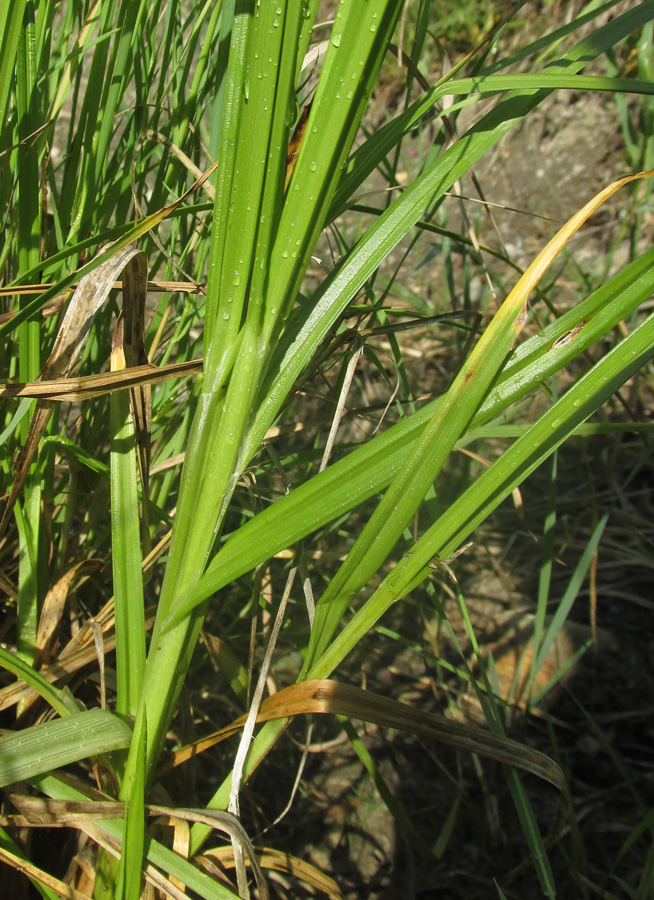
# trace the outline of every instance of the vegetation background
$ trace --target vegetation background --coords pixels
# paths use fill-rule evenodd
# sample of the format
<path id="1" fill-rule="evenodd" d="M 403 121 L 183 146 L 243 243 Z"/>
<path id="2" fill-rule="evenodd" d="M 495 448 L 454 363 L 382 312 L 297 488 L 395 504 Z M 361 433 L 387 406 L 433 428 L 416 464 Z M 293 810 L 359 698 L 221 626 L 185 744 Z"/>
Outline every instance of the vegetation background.
<path id="1" fill-rule="evenodd" d="M 151 889 L 173 896 L 380 897 L 654 897 L 652 593 L 652 206 L 649 179 L 629 177 L 653 168 L 653 3 L 349 2 L 20 2 L 1 10 L 0 140 L 3 519 L 0 525 L 2 711 L 0 852 L 10 896 L 136 897 Z"/>

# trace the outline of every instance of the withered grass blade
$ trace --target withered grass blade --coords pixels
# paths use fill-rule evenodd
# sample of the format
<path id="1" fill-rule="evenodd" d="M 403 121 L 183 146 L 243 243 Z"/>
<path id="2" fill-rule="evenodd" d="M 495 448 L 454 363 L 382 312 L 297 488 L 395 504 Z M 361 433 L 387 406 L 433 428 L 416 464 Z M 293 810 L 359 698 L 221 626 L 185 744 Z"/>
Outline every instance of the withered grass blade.
<path id="1" fill-rule="evenodd" d="M 57 401 L 78 402 L 95 398 L 119 390 L 123 390 L 143 384 L 150 384 L 200 373 L 203 368 L 202 359 L 181 362 L 159 367 L 149 364 L 118 372 L 68 378 L 47 382 L 36 381 L 25 383 L 7 384 L 0 387 L 0 399 L 23 397 Z"/>
<path id="2" fill-rule="evenodd" d="M 81 279 L 61 322 L 51 353 L 40 375 L 40 382 L 47 382 L 65 377 L 72 369 L 83 347 L 95 317 L 107 298 L 119 274 L 123 271 L 131 286 L 130 301 L 134 299 L 134 291 L 141 285 L 143 269 L 147 269 L 144 254 L 131 245 L 119 251 L 96 269 Z M 20 454 L 10 495 L 0 521 L 0 538 L 5 531 L 12 509 L 38 451 L 38 445 L 44 433 L 53 410 L 52 401 L 41 398 L 37 403 L 25 443 Z M 143 311 L 133 316 L 134 328 L 144 315 L 145 293 L 142 294 Z M 129 352 L 136 352 L 134 347 Z"/>
<path id="3" fill-rule="evenodd" d="M 566 790 L 565 778 L 559 766 L 544 754 L 518 742 L 489 732 L 477 727 L 454 721 L 353 686 L 326 679 L 316 679 L 292 685 L 267 698 L 261 706 L 257 721 L 262 722 L 288 718 L 305 714 L 325 714 L 342 715 L 374 724 L 407 732 L 523 769 L 547 781 L 564 794 Z M 206 750 L 235 733 L 243 726 L 247 716 L 242 716 L 221 730 L 174 752 L 157 771 L 159 775 Z"/>
<path id="4" fill-rule="evenodd" d="M 37 647 L 38 659 L 41 665 L 49 663 L 52 658 L 53 644 L 56 638 L 62 619 L 65 604 L 72 584 L 76 578 L 97 572 L 105 566 L 101 559 L 88 559 L 76 564 L 63 574 L 48 591 L 40 614 L 37 635 Z"/>

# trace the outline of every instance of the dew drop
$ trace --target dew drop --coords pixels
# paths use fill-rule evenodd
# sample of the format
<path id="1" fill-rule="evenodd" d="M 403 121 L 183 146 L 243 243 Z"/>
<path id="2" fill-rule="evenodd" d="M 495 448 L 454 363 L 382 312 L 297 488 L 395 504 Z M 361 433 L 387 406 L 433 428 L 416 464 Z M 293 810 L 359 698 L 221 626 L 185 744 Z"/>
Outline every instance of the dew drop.
<path id="1" fill-rule="evenodd" d="M 309 165 L 309 170 L 315 172 L 317 169 L 317 162 L 314 160 L 312 160 Z"/>

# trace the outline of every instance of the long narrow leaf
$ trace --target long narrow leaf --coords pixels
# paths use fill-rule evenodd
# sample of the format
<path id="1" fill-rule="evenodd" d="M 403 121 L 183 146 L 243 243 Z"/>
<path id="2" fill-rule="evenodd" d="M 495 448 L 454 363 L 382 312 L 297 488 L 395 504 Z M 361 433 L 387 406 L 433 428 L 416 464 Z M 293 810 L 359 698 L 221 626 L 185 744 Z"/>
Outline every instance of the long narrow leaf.
<path id="1" fill-rule="evenodd" d="M 73 762 L 113 750 L 126 748 L 130 744 L 132 732 L 124 722 L 106 710 L 94 709 L 75 713 L 53 720 L 0 739 L 0 786 L 27 779 Z"/>
<path id="2" fill-rule="evenodd" d="M 262 512 L 231 536 L 211 562 L 204 576 L 180 603 L 177 613 L 178 617 L 248 571 L 382 490 L 401 468 L 428 420 L 441 402 L 440 397 L 354 451 Z M 483 424 L 499 414 L 573 359 L 629 316 L 654 291 L 654 249 L 650 249 L 585 300 L 519 346 L 513 354 L 470 424 L 470 434 L 482 434 Z M 525 426 L 502 426 L 508 437 L 520 436 Z"/>
<path id="3" fill-rule="evenodd" d="M 581 379 L 508 450 L 462 494 L 455 507 L 448 509 L 414 546 L 384 581 L 375 593 L 356 614 L 312 668 L 306 677 L 326 677 L 334 669 L 391 605 L 420 584 L 431 572 L 429 565 L 434 558 L 447 558 L 465 541 L 476 527 L 532 472 L 566 439 L 578 424 L 582 422 L 654 355 L 654 316 L 650 317 Z"/>

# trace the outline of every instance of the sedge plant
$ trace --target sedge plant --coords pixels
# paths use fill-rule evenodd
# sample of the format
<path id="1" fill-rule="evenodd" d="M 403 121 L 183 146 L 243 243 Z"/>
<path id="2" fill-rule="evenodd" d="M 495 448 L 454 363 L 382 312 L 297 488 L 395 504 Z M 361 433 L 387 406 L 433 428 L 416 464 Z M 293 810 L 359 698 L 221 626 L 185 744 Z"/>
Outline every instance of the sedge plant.
<path id="1" fill-rule="evenodd" d="M 591 4 L 575 19 L 504 59 L 497 55 L 502 27 L 489 35 L 473 57 L 422 88 L 419 96 L 372 134 L 360 130 L 405 7 L 401 0 L 342 0 L 322 29 L 318 0 L 239 3 L 110 3 L 16 3 L 5 9 L 0 79 L 3 227 L 5 417 L 2 424 L 7 505 L 3 519 L 2 579 L 16 590 L 16 655 L 2 649 L 0 663 L 18 678 L 11 697 L 28 718 L 35 691 L 60 718 L 21 728 L 0 742 L 1 784 L 28 781 L 40 795 L 85 809 L 81 828 L 102 848 L 95 896 L 139 897 L 145 879 L 167 891 L 180 882 L 203 898 L 232 897 L 235 890 L 193 864 L 214 829 L 230 835 L 236 859 L 250 848 L 238 818 L 238 788 L 276 742 L 291 716 L 319 709 L 435 734 L 435 722 L 335 686 L 330 677 L 387 610 L 428 580 L 437 565 L 455 555 L 482 521 L 653 356 L 654 319 L 636 314 L 654 286 L 653 251 L 641 252 L 597 290 L 523 342 L 516 344 L 529 317 L 529 299 L 552 262 L 598 207 L 650 173 L 633 173 L 579 203 L 579 212 L 551 238 L 477 336 L 464 324 L 470 347 L 448 390 L 298 484 L 264 510 L 242 514 L 243 476 L 262 461 L 261 447 L 272 427 L 288 418 L 296 388 L 333 338 L 350 339 L 342 321 L 356 301 L 360 321 L 372 326 L 388 323 L 373 286 L 375 274 L 406 235 L 427 229 L 447 192 L 538 105 L 558 89 L 652 96 L 650 82 L 585 73 L 590 64 L 654 21 L 653 0 L 611 16 L 615 3 Z M 330 523 L 376 503 L 340 567 L 312 607 L 293 623 L 304 659 L 295 689 L 274 707 L 261 705 L 263 725 L 241 749 L 238 778 L 226 780 L 200 810 L 177 812 L 192 821 L 186 859 L 154 838 L 147 827 L 167 739 L 208 610 L 220 608 L 234 583 Z M 511 409 L 625 320 L 634 323 L 628 333 L 535 421 L 518 427 L 516 440 L 398 555 L 404 534 L 458 445 L 504 423 Z M 111 561 L 113 595 L 59 655 L 61 664 L 98 645 L 115 649 L 115 684 L 106 703 L 85 709 L 50 666 L 56 643 L 42 621 L 57 608 L 55 587 L 86 574 L 76 568 L 96 554 Z M 313 259 L 321 234 L 345 214 L 375 170 L 392 174 L 403 140 L 435 113 L 439 134 L 416 178 L 392 195 L 357 242 L 316 281 Z M 556 891 L 540 834 L 513 763 L 565 787 L 558 767 L 505 737 L 491 703 L 489 735 L 443 726 L 438 738 L 502 760 L 544 896 Z M 431 3 L 421 0 L 407 72 L 411 83 L 428 33 Z M 59 767 L 93 758 L 100 793 L 62 775 Z M 24 866 L 24 854 L 4 831 L 0 841 L 5 860 Z M 483 100 L 485 111 L 457 134 L 460 113 Z M 29 868 L 44 897 L 56 896 L 57 887 Z M 146 306 L 147 288 L 162 290 Z M 241 866 L 237 891 L 248 890 Z"/>

